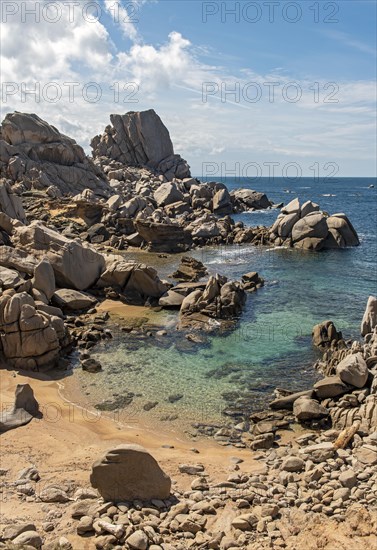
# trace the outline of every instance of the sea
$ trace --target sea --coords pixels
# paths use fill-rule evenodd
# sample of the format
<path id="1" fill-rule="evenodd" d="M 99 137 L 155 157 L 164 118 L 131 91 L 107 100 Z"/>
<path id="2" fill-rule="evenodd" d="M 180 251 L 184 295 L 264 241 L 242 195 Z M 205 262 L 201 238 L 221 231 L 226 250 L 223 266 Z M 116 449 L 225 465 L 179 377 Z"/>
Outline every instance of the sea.
<path id="1" fill-rule="evenodd" d="M 224 425 L 228 421 L 228 410 L 246 403 L 245 418 L 250 410 L 261 410 L 272 400 L 275 387 L 293 390 L 307 389 L 319 377 L 314 364 L 321 354 L 310 344 L 313 325 L 330 318 L 346 339 L 360 338 L 360 324 L 368 297 L 377 294 L 377 178 L 342 178 L 316 181 L 312 178 L 300 178 L 297 182 L 280 178 L 263 178 L 253 183 L 241 178 L 222 178 L 229 190 L 242 187 L 264 192 L 275 203 L 287 203 L 297 196 L 302 203 L 310 199 L 330 214 L 343 212 L 349 217 L 360 238 L 360 247 L 316 252 L 276 247 L 232 246 L 208 247 L 191 251 L 191 255 L 202 261 L 212 274 L 219 273 L 237 281 L 246 272 L 257 271 L 265 280 L 264 287 L 248 296 L 245 309 L 234 331 L 228 334 L 208 336 L 202 343 L 189 342 L 176 328 L 177 314 L 173 312 L 162 312 L 153 319 L 169 334 L 157 338 L 118 332 L 113 340 L 98 345 L 93 354 L 103 365 L 103 372 L 91 374 L 75 369 L 75 379 L 91 405 L 109 411 L 128 424 L 141 424 L 160 430 L 161 424 L 171 431 L 190 433 L 199 424 Z M 161 278 L 168 278 L 179 264 L 180 254 L 162 258 L 152 254 L 124 253 L 125 257 L 144 261 L 156 268 Z M 271 225 L 279 213 L 278 208 L 269 210 L 245 212 L 233 217 L 248 226 Z"/>

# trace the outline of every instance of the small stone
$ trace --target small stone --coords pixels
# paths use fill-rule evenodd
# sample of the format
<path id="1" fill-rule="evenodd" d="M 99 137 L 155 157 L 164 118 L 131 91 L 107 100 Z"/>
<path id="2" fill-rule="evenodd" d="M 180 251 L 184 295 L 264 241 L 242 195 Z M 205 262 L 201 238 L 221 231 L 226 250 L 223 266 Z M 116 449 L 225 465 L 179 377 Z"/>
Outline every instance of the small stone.
<path id="1" fill-rule="evenodd" d="M 291 456 L 285 459 L 281 467 L 282 470 L 290 472 L 298 472 L 302 471 L 305 467 L 305 461 L 299 457 Z"/>
<path id="2" fill-rule="evenodd" d="M 244 514 L 242 515 L 237 517 L 232 521 L 232 525 L 235 529 L 239 529 L 242 531 L 252 531 L 256 526 L 258 522 L 258 518 L 255 515 L 251 514 Z"/>
<path id="3" fill-rule="evenodd" d="M 77 527 L 77 532 L 79 535 L 83 535 L 89 532 L 93 531 L 93 518 L 89 516 L 82 516 Z"/>
<path id="4" fill-rule="evenodd" d="M 141 530 L 137 530 L 131 535 L 126 539 L 127 544 L 133 549 L 138 550 L 146 550 L 148 546 L 148 538 L 146 534 Z"/>
<path id="5" fill-rule="evenodd" d="M 348 487 L 346 488 L 352 489 L 357 483 L 357 477 L 354 471 L 350 469 L 340 473 L 339 478 L 338 478 L 343 487 Z"/>

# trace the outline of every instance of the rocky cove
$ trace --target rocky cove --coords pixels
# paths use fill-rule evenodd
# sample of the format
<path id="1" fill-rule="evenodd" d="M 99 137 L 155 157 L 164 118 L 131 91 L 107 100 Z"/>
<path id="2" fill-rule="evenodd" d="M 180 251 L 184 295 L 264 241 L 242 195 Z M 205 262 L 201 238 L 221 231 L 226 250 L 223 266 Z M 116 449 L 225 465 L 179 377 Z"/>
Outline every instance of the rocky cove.
<path id="1" fill-rule="evenodd" d="M 149 494 L 136 484 L 135 491 L 118 498 L 101 479 L 91 483 L 99 494 L 90 489 L 82 471 L 72 484 L 62 481 L 44 494 L 39 491 L 37 475 L 28 471 L 12 483 L 6 471 L 3 486 L 8 502 L 22 501 L 31 512 L 53 502 L 57 513 L 38 527 L 33 524 L 3 533 L 3 539 L 38 548 L 84 548 L 89 539 L 92 548 L 281 548 L 294 548 L 300 532 L 293 526 L 305 516 L 358 531 L 351 525 L 354 509 L 369 527 L 362 535 L 373 545 L 377 531 L 370 516 L 376 508 L 377 339 L 377 300 L 372 296 L 361 307 L 361 331 L 344 337 L 332 321 L 322 322 L 328 311 L 291 319 L 285 314 L 277 322 L 285 345 L 268 359 L 276 366 L 276 375 L 265 382 L 266 357 L 261 350 L 275 347 L 277 341 L 268 337 L 250 345 L 255 305 L 271 292 L 265 314 L 264 334 L 272 327 L 283 298 L 273 294 L 276 281 L 263 266 L 271 251 L 310 255 L 308 263 L 327 254 L 342 254 L 361 244 L 358 235 L 346 213 L 328 213 L 312 200 L 294 200 L 274 204 L 265 193 L 245 188 L 229 190 L 223 182 L 202 182 L 192 176 L 187 162 L 174 152 L 168 131 L 154 110 L 111 116 L 111 125 L 92 140 L 93 158 L 89 158 L 79 145 L 34 114 L 10 113 L 2 122 L 0 140 L 0 172 L 1 284 L 0 313 L 2 366 L 9 372 L 16 371 L 18 381 L 27 376 L 27 400 L 17 397 L 14 408 L 1 414 L 2 437 L 12 447 L 12 435 L 27 429 L 32 437 L 38 407 L 32 398 L 33 378 L 67 383 L 81 382 L 84 405 L 119 420 L 124 445 L 133 415 L 144 415 L 146 424 L 158 431 L 176 430 L 198 446 L 210 444 L 243 455 L 230 463 L 230 471 L 220 479 L 203 464 L 177 462 L 198 453 L 184 449 L 173 465 L 165 456 L 166 465 L 184 476 L 196 476 L 186 489 L 168 487 L 165 476 Z M 120 453 L 126 470 L 135 456 L 144 457 L 133 480 L 154 475 L 155 467 L 140 449 L 127 448 Z M 237 219 L 244 212 L 281 210 L 272 226 L 250 226 Z M 235 271 L 223 261 L 225 253 L 244 250 L 244 257 Z M 170 368 L 167 380 L 156 367 L 157 357 Z M 259 462 L 261 471 L 254 474 L 248 458 Z M 218 516 L 225 506 L 230 521 L 222 522 Z M 189 416 L 200 403 L 205 403 L 197 418 Z M 256 371 L 252 364 L 259 352 L 261 369 Z M 314 325 L 311 339 L 302 323 Z M 303 284 L 297 294 L 307 295 L 311 290 Z M 305 347 L 307 355 L 299 361 L 296 353 Z M 170 389 L 173 378 L 181 379 L 181 385 Z M 70 377 L 73 364 L 79 372 Z"/>

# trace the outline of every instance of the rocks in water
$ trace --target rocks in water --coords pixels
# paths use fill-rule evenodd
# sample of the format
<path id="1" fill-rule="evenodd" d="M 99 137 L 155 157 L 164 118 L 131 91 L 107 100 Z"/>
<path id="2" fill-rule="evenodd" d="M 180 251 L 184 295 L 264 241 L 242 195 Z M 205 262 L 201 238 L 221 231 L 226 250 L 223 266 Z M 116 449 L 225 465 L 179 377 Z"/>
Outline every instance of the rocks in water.
<path id="1" fill-rule="evenodd" d="M 323 418 L 329 415 L 329 411 L 317 401 L 304 396 L 296 399 L 293 405 L 293 412 L 298 421 L 309 421 L 315 419 Z"/>
<path id="2" fill-rule="evenodd" d="M 278 245 L 286 244 L 298 248 L 312 250 L 318 250 L 336 248 L 342 248 L 350 246 L 359 246 L 359 240 L 356 232 L 346 215 L 342 213 L 338 213 L 331 216 L 319 210 L 319 206 L 309 201 L 300 206 L 299 200 L 296 198 L 283 208 L 276 221 L 270 229 L 270 239 Z"/>
<path id="3" fill-rule="evenodd" d="M 203 264 L 203 263 L 196 259 L 188 256 L 182 256 L 180 264 L 176 271 L 171 276 L 179 281 L 197 282 L 201 278 L 208 274 L 207 268 Z"/>
<path id="4" fill-rule="evenodd" d="M 336 370 L 337 374 L 343 382 L 357 388 L 362 388 L 366 384 L 368 377 L 368 369 L 365 361 L 361 353 L 354 354 L 350 354 L 337 365 Z"/>
<path id="5" fill-rule="evenodd" d="M 162 296 L 159 300 L 159 306 L 169 309 L 180 309 L 181 306 L 185 296 L 173 290 L 169 290 L 167 293 Z"/>
<path id="6" fill-rule="evenodd" d="M 211 276 L 204 290 L 196 290 L 187 295 L 183 301 L 180 312 L 180 328 L 195 327 L 202 327 L 208 330 L 209 320 L 234 320 L 241 313 L 246 300 L 246 294 L 239 282 L 227 281 L 226 277 L 217 276 Z"/>
<path id="7" fill-rule="evenodd" d="M 61 347 L 65 342 L 67 336 L 65 327 L 61 318 L 57 317 L 36 309 L 36 304 L 33 298 L 25 292 L 14 294 L 4 294 L 0 298 L 0 323 L 2 352 L 8 363 L 14 367 L 29 370 L 33 370 L 47 364 L 53 364 L 58 357 Z"/>
<path id="8" fill-rule="evenodd" d="M 312 339 L 313 345 L 321 349 L 325 349 L 331 346 L 333 342 L 337 342 L 342 339 L 342 333 L 338 332 L 334 324 L 331 320 L 328 320 L 314 326 L 312 333 Z"/>
<path id="9" fill-rule="evenodd" d="M 63 310 L 75 311 L 88 309 L 92 307 L 96 304 L 97 300 L 93 297 L 86 293 L 80 292 L 76 290 L 68 289 L 59 289 L 54 293 L 52 301 L 55 305 Z"/>
<path id="10" fill-rule="evenodd" d="M 88 358 L 81 361 L 82 370 L 92 373 L 100 372 L 102 370 L 102 366 L 100 362 L 92 358 Z"/>
<path id="11" fill-rule="evenodd" d="M 97 489 L 104 499 L 113 502 L 118 502 L 139 499 L 139 500 L 164 499 L 170 496 L 171 480 L 162 470 L 154 458 L 142 447 L 138 445 L 122 445 L 106 452 L 104 456 L 93 464 L 90 480 L 93 487 Z"/>
<path id="12" fill-rule="evenodd" d="M 53 269 L 58 286 L 72 288 L 78 290 L 85 290 L 91 286 L 98 280 L 105 268 L 105 261 L 104 257 L 93 249 L 78 242 L 69 239 L 57 232 L 36 221 L 27 226 L 17 228 L 14 237 L 15 243 L 28 253 L 32 252 L 37 257 L 47 257 Z"/>
<path id="13" fill-rule="evenodd" d="M 306 397 L 310 399 L 313 397 L 313 390 L 307 390 L 300 392 L 288 392 L 288 395 L 282 396 L 284 397 L 279 397 L 270 403 L 270 407 L 275 410 L 284 409 L 289 410 L 293 410 L 294 403 L 301 397 Z"/>
<path id="14" fill-rule="evenodd" d="M 264 285 L 264 279 L 259 276 L 257 272 L 251 272 L 244 274 L 242 277 L 242 286 L 244 290 L 249 292 L 253 292 Z"/>
<path id="15" fill-rule="evenodd" d="M 126 165 L 135 166 L 148 166 L 165 175 L 166 179 L 171 180 L 175 177 L 181 179 L 190 177 L 189 165 L 179 155 L 175 155 L 169 132 L 153 109 L 140 112 L 130 112 L 123 115 L 111 114 L 110 119 L 113 126 L 107 126 L 102 136 L 96 136 L 91 143 L 94 158 L 105 156 Z"/>
<path id="16" fill-rule="evenodd" d="M 361 335 L 366 336 L 367 334 L 372 332 L 374 328 L 377 324 L 377 298 L 373 296 L 369 296 L 365 312 L 364 313 L 361 325 Z"/>
<path id="17" fill-rule="evenodd" d="M 60 133 L 55 127 L 40 119 L 37 115 L 16 112 L 7 114 L 2 122 L 1 129 L 0 152 L 0 173 L 11 178 L 14 182 L 24 180 L 28 181 L 39 189 L 46 189 L 55 185 L 62 193 L 80 193 L 84 188 L 89 188 L 102 195 L 109 195 L 111 191 L 105 177 L 100 170 L 85 154 L 82 148 L 72 139 Z"/>
<path id="18" fill-rule="evenodd" d="M 4 407 L 2 410 L 0 416 L 0 433 L 29 423 L 38 413 L 39 409 L 39 405 L 34 396 L 34 393 L 29 384 L 18 384 L 15 391 L 15 401 L 12 410 L 8 412 Z"/>

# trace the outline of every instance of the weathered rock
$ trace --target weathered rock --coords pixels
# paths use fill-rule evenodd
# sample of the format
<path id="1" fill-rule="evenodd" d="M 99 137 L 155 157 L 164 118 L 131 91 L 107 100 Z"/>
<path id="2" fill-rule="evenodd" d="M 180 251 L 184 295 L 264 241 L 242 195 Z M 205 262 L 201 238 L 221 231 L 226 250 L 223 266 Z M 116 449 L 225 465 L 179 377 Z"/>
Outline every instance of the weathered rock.
<path id="1" fill-rule="evenodd" d="M 156 252 L 166 252 L 171 253 L 188 251 L 192 244 L 192 236 L 190 232 L 178 225 L 152 222 L 150 221 L 136 220 L 136 226 L 137 230 L 142 239 L 148 244 L 148 250 Z"/>
<path id="2" fill-rule="evenodd" d="M 62 320 L 37 309 L 35 302 L 29 294 L 24 292 L 13 295 L 3 295 L 0 299 L 0 337 L 4 355 L 9 364 L 18 368 L 33 370 L 40 366 L 52 363 L 57 359 L 63 341 L 66 337 L 66 330 Z"/>
<path id="3" fill-rule="evenodd" d="M 4 213 L 7 216 L 12 219 L 18 220 L 23 223 L 26 223 L 26 216 L 22 204 L 21 198 L 12 192 L 10 185 L 4 180 L 0 180 L 0 211 Z M 0 157 L 0 161 L 2 160 Z"/>
<path id="4" fill-rule="evenodd" d="M 343 247 L 358 246 L 360 243 L 356 232 L 354 228 L 349 220 L 345 214 L 341 213 L 337 214 L 334 214 L 326 219 L 329 231 L 339 247 Z M 327 247 L 332 248 L 331 243 Z"/>
<path id="5" fill-rule="evenodd" d="M 184 295 L 181 294 L 176 292 L 172 289 L 173 290 L 170 290 L 159 299 L 159 304 L 161 307 L 168 308 L 179 309 L 181 306 L 184 299 Z"/>
<path id="6" fill-rule="evenodd" d="M 350 390 L 350 386 L 342 381 L 340 377 L 335 375 L 327 377 L 315 383 L 314 388 L 316 396 L 320 399 L 324 399 L 338 396 L 343 394 Z"/>
<path id="7" fill-rule="evenodd" d="M 7 289 L 14 288 L 21 284 L 24 280 L 17 271 L 10 269 L 6 267 L 0 266 L 0 285 L 3 289 Z"/>
<path id="8" fill-rule="evenodd" d="M 198 281 L 202 277 L 203 277 L 207 274 L 207 270 L 203 263 L 196 259 L 188 256 L 184 256 L 181 258 L 181 262 L 176 272 L 172 273 L 172 277 L 180 281 L 187 281 L 194 282 Z"/>
<path id="9" fill-rule="evenodd" d="M 305 467 L 305 462 L 301 458 L 294 456 L 288 456 L 283 462 L 281 468 L 283 471 L 294 472 L 298 472 L 302 471 Z"/>
<path id="10" fill-rule="evenodd" d="M 12 541 L 16 548 L 24 548 L 25 546 L 32 547 L 38 549 L 42 548 L 42 539 L 39 534 L 35 531 L 25 531 L 19 535 Z"/>
<path id="11" fill-rule="evenodd" d="M 303 448 L 299 450 L 299 454 L 307 455 L 313 462 L 320 463 L 325 461 L 333 457 L 335 453 L 335 449 L 334 445 L 330 442 L 320 443 L 311 445 Z"/>
<path id="12" fill-rule="evenodd" d="M 101 195 L 110 196 L 111 190 L 103 174 L 85 154 L 82 148 L 72 139 L 60 133 L 57 129 L 41 119 L 36 114 L 15 113 L 8 113 L 2 123 L 1 134 L 1 161 L 4 167 L 3 171 L 15 181 L 19 181 L 26 178 L 40 189 L 51 188 L 52 183 L 64 193 L 78 193 L 87 187 Z"/>
<path id="13" fill-rule="evenodd" d="M 73 288 L 79 290 L 85 290 L 94 284 L 99 278 L 105 267 L 105 261 L 103 256 L 88 246 L 84 246 L 80 243 L 76 241 L 71 241 L 59 233 L 48 228 L 39 222 L 33 222 L 28 226 L 17 228 L 14 239 L 21 247 L 28 252 L 32 251 L 36 257 L 41 257 L 46 256 L 54 270 L 56 282 L 62 287 Z"/>
<path id="14" fill-rule="evenodd" d="M 238 516 L 232 522 L 232 527 L 236 529 L 240 529 L 242 531 L 251 531 L 255 529 L 256 525 L 258 522 L 258 518 L 254 515 L 250 513 L 249 513 Z"/>
<path id="15" fill-rule="evenodd" d="M 80 292 L 76 290 L 70 289 L 58 289 L 54 294 L 52 300 L 55 305 L 63 310 L 77 311 L 78 310 L 84 310 L 94 306 L 98 300 L 86 293 Z"/>
<path id="16" fill-rule="evenodd" d="M 313 345 L 322 349 L 330 347 L 332 342 L 336 342 L 342 339 L 342 333 L 338 332 L 334 324 L 331 320 L 328 320 L 314 326 L 312 333 L 312 339 Z"/>
<path id="17" fill-rule="evenodd" d="M 36 528 L 34 524 L 30 523 L 15 523 L 17 524 L 7 525 L 5 528 L 2 535 L 2 539 L 5 540 L 10 540 L 14 539 L 21 534 L 27 531 L 36 531 Z"/>
<path id="18" fill-rule="evenodd" d="M 355 354 L 351 354 L 346 357 L 337 365 L 336 370 L 337 374 L 343 382 L 350 385 L 358 388 L 362 388 L 366 384 L 368 377 L 368 369 L 365 361 L 361 353 L 357 353 Z"/>
<path id="19" fill-rule="evenodd" d="M 306 397 L 299 397 L 294 403 L 293 408 L 293 412 L 296 417 L 298 421 L 306 421 L 326 417 L 329 413 L 329 411 L 319 403 L 313 399 Z"/>
<path id="20" fill-rule="evenodd" d="M 183 193 L 180 191 L 175 183 L 168 182 L 163 184 L 154 192 L 154 198 L 156 202 L 158 207 L 165 206 L 181 201 L 183 201 L 184 197 Z"/>
<path id="21" fill-rule="evenodd" d="M 271 402 L 270 405 L 271 408 L 277 410 L 282 409 L 293 410 L 293 407 L 296 400 L 302 397 L 307 397 L 310 399 L 313 395 L 313 390 L 307 390 L 307 391 L 291 393 L 288 396 L 280 397 Z"/>
<path id="22" fill-rule="evenodd" d="M 224 215 L 231 214 L 233 210 L 231 199 L 231 197 L 227 189 L 224 188 L 217 191 L 213 198 L 212 203 L 212 208 L 213 212 L 220 215 Z"/>
<path id="23" fill-rule="evenodd" d="M 53 269 L 48 259 L 42 259 L 39 264 L 35 268 L 34 273 L 33 284 L 33 288 L 43 292 L 43 293 L 49 301 L 55 292 L 55 277 Z"/>
<path id="24" fill-rule="evenodd" d="M 110 119 L 113 126 L 107 126 L 102 136 L 96 136 L 91 143 L 94 158 L 104 156 L 130 166 L 141 166 L 145 165 L 164 174 L 167 179 L 172 180 L 174 176 L 180 179 L 190 177 L 189 166 L 179 155 L 175 155 L 169 132 L 153 109 L 140 112 L 130 112 L 123 115 L 111 114 Z"/>
<path id="25" fill-rule="evenodd" d="M 241 210 L 254 209 L 264 209 L 268 208 L 272 206 L 272 204 L 264 193 L 259 192 L 249 189 L 239 189 L 232 191 L 231 196 L 234 198 L 235 204 L 241 207 Z"/>
<path id="26" fill-rule="evenodd" d="M 103 458 L 94 463 L 90 479 L 92 486 L 96 488 L 104 499 L 113 502 L 132 500 L 138 499 L 143 500 L 162 499 L 168 498 L 170 494 L 171 480 L 161 469 L 156 461 L 144 448 L 138 445 L 122 445 L 106 452 Z"/>
<path id="27" fill-rule="evenodd" d="M 132 549 L 137 550 L 146 550 L 148 547 L 148 543 L 149 543 L 147 535 L 141 530 L 137 530 L 129 536 L 126 540 L 127 543 Z"/>
<path id="28" fill-rule="evenodd" d="M 367 334 L 372 332 L 377 325 L 377 298 L 373 296 L 369 296 L 365 312 L 364 313 L 361 325 L 361 335 L 364 336 Z"/>

